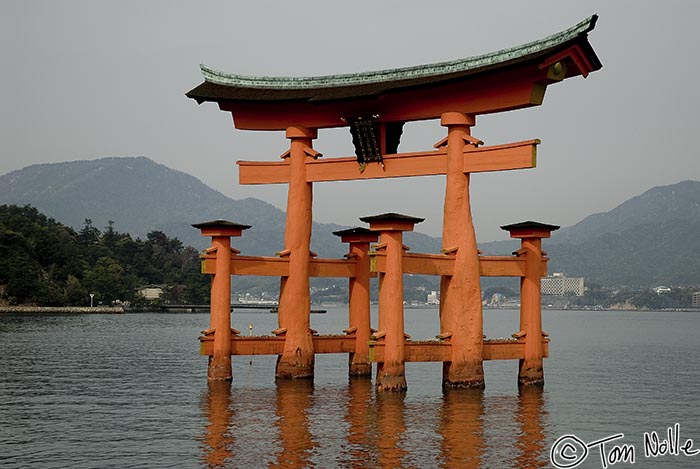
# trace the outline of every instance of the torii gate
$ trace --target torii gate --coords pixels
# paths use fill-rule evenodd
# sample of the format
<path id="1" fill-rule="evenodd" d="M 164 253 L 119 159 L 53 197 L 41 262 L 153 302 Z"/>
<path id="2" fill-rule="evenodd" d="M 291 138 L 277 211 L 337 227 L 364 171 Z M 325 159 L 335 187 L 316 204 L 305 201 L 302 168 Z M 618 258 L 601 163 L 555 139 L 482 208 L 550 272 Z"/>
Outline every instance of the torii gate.
<path id="1" fill-rule="evenodd" d="M 219 221 L 195 225 L 213 239 L 213 246 L 204 257 L 204 272 L 214 275 L 212 294 L 212 327 L 202 339 L 203 352 L 211 356 L 209 379 L 231 379 L 230 354 L 278 353 L 276 375 L 281 378 L 313 377 L 314 353 L 343 352 L 351 353 L 351 373 L 367 375 L 373 361 L 378 363 L 377 387 L 383 390 L 405 390 L 404 361 L 443 361 L 445 387 L 483 387 L 483 359 L 520 359 L 519 384 L 543 384 L 542 358 L 547 355 L 547 340 L 541 330 L 540 293 L 539 280 L 546 268 L 540 240 L 559 227 L 531 222 L 502 227 L 521 240 L 524 246 L 511 258 L 486 258 L 478 253 L 470 206 L 469 187 L 471 173 L 535 168 L 538 139 L 487 147 L 470 133 L 478 115 L 541 105 L 547 85 L 602 68 L 587 38 L 597 19 L 595 15 L 568 29 L 536 42 L 485 55 L 436 64 L 367 73 L 313 77 L 253 77 L 223 73 L 201 66 L 205 81 L 186 95 L 200 102 L 217 102 L 221 110 L 231 112 L 237 130 L 284 130 L 291 145 L 278 162 L 238 162 L 240 184 L 289 184 L 284 249 L 275 257 L 246 257 L 230 250 L 230 236 L 239 236 L 247 226 Z M 400 235 L 422 219 L 392 213 L 366 218 L 372 232 L 353 230 L 337 233 L 352 249 L 347 259 L 319 259 L 310 251 L 313 182 L 446 174 L 442 255 L 405 254 Z M 230 336 L 230 307 L 230 274 L 279 275 L 281 279 L 277 336 L 254 339 Z M 441 275 L 440 342 L 417 344 L 404 339 L 401 275 L 407 272 Z M 521 325 L 513 341 L 484 341 L 480 283 L 482 274 L 521 277 Z M 350 325 L 345 337 L 316 337 L 310 327 L 309 277 L 334 276 L 351 278 Z M 400 138 L 405 122 L 439 118 L 448 135 L 427 152 L 397 153 Z M 320 128 L 349 127 L 357 155 L 345 158 L 325 158 L 311 146 Z M 368 283 L 370 271 L 380 275 L 379 330 L 370 339 Z M 370 254 L 369 246 L 376 238 L 379 233 L 381 242 Z"/>

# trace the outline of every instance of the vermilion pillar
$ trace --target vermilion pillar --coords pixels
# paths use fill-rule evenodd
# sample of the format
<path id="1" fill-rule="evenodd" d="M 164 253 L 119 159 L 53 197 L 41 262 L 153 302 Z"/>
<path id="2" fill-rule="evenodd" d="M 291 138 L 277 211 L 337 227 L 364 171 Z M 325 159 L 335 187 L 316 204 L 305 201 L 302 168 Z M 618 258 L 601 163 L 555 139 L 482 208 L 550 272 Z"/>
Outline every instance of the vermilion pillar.
<path id="1" fill-rule="evenodd" d="M 379 321 L 379 330 L 377 334 L 382 336 L 385 343 L 385 349 L 384 362 L 378 364 L 376 386 L 378 391 L 403 391 L 407 388 L 405 376 L 403 295 L 403 251 L 402 232 L 407 231 L 412 231 L 416 223 L 422 222 L 424 218 L 418 218 L 392 213 L 360 218 L 364 222 L 369 223 L 371 231 L 380 231 L 380 243 L 376 249 L 383 250 L 386 257 L 385 273 L 380 275 L 378 323 Z"/>
<path id="2" fill-rule="evenodd" d="M 200 229 L 202 236 L 212 236 L 212 247 L 206 251 L 216 254 L 215 267 L 211 285 L 210 316 L 210 330 L 214 335 L 213 354 L 209 357 L 208 380 L 232 380 L 231 355 L 231 260 L 232 251 L 230 237 L 240 237 L 243 230 L 251 227 L 247 225 L 242 225 L 223 220 L 218 220 L 193 225 L 191 226 Z"/>
<path id="3" fill-rule="evenodd" d="M 312 336 L 310 330 L 310 299 L 309 282 L 310 244 L 312 228 L 312 184 L 306 181 L 306 160 L 319 154 L 311 149 L 312 141 L 317 135 L 317 131 L 301 127 L 288 127 L 285 135 L 291 140 L 289 156 L 289 168 L 290 172 L 285 233 L 285 249 L 282 254 L 289 257 L 289 275 L 281 281 L 278 317 L 280 330 L 286 330 L 284 350 L 277 363 L 276 374 L 277 378 L 296 378 L 313 377 L 314 359 Z"/>
<path id="4" fill-rule="evenodd" d="M 471 143 L 470 128 L 475 122 L 473 117 L 457 112 L 448 112 L 441 115 L 441 125 L 448 127 L 447 148 L 447 164 L 443 227 L 443 252 L 455 254 L 455 261 L 453 275 L 441 277 L 440 321 L 442 333 L 451 333 L 451 362 L 445 363 L 443 371 L 443 386 L 450 388 L 475 388 L 484 386 L 483 359 L 483 323 L 478 252 L 471 212 L 469 188 L 470 180 L 469 173 L 464 172 L 464 150 L 466 145 Z"/>
<path id="5" fill-rule="evenodd" d="M 378 234 L 365 228 L 354 228 L 346 230 L 333 232 L 333 234 L 341 237 L 341 241 L 349 244 L 349 252 L 347 256 L 356 262 L 356 272 L 355 277 L 349 277 L 349 326 L 347 331 L 356 335 L 355 352 L 349 355 L 349 376 L 371 376 L 372 366 L 369 357 L 369 341 L 371 328 L 370 321 L 370 262 L 369 251 L 370 243 L 378 241 Z"/>
<path id="6" fill-rule="evenodd" d="M 525 358 L 520 360 L 518 380 L 520 385 L 529 385 L 542 386 L 544 382 L 543 359 L 544 355 L 541 310 L 541 279 L 544 273 L 542 268 L 543 252 L 541 246 L 541 239 L 550 237 L 552 231 L 557 230 L 559 226 L 529 221 L 501 227 L 503 229 L 509 231 L 511 237 L 521 239 L 521 248 L 518 252 L 518 256 L 524 256 L 526 264 L 525 276 L 521 278 L 521 287 L 520 330 L 525 333 Z"/>

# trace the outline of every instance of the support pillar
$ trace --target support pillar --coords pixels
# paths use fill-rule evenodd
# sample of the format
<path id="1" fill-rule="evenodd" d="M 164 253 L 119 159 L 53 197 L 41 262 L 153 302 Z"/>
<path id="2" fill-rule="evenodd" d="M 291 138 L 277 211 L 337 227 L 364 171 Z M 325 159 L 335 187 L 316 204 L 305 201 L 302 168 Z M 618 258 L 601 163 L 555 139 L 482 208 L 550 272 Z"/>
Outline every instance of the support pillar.
<path id="1" fill-rule="evenodd" d="M 202 236 L 212 236 L 212 245 L 206 252 L 214 252 L 216 256 L 215 267 L 211 285 L 210 308 L 210 328 L 206 333 L 214 333 L 213 354 L 209 357 L 208 372 L 209 381 L 232 380 L 231 355 L 231 256 L 237 252 L 231 249 L 231 237 L 241 237 L 242 231 L 251 227 L 223 220 L 218 220 L 193 225 L 191 226 L 200 229 Z"/>
<path id="2" fill-rule="evenodd" d="M 279 331 L 285 336 L 284 352 L 278 358 L 276 369 L 276 378 L 313 378 L 314 354 L 312 336 L 310 329 L 310 296 L 309 285 L 310 245 L 312 226 L 312 184 L 306 181 L 306 160 L 320 155 L 311 148 L 312 141 L 317 135 L 317 131 L 301 127 L 288 127 L 285 135 L 291 140 L 290 149 L 288 154 L 290 171 L 285 230 L 285 250 L 280 254 L 289 257 L 289 276 L 281 280 L 280 294 L 278 310 Z"/>
<path id="3" fill-rule="evenodd" d="M 380 243 L 377 247 L 386 257 L 386 266 L 385 273 L 380 275 L 379 302 L 379 329 L 376 335 L 385 342 L 385 351 L 384 362 L 378 364 L 376 385 L 377 391 L 405 391 L 407 387 L 406 383 L 405 374 L 403 290 L 403 232 L 413 230 L 415 224 L 425 219 L 406 216 L 393 213 L 380 215 L 361 218 L 363 222 L 369 223 L 371 231 L 380 231 Z"/>
<path id="4" fill-rule="evenodd" d="M 470 175 L 464 172 L 464 150 L 467 144 L 473 144 L 474 139 L 470 138 L 470 128 L 475 122 L 474 117 L 456 112 L 448 112 L 441 115 L 441 125 L 448 127 L 447 148 L 447 170 L 444 209 L 442 249 L 444 253 L 455 255 L 455 261 L 453 275 L 441 277 L 440 322 L 442 334 L 451 336 L 451 361 L 444 364 L 443 373 L 443 386 L 447 388 L 480 388 L 484 386 L 483 358 L 483 323 L 478 252 L 471 212 L 469 191 Z"/>
<path id="5" fill-rule="evenodd" d="M 333 232 L 333 234 L 341 237 L 341 241 L 349 244 L 349 252 L 346 257 L 356 260 L 356 276 L 349 279 L 349 326 L 346 332 L 355 335 L 355 352 L 349 354 L 349 376 L 371 376 L 372 367 L 369 357 L 369 341 L 371 332 L 370 315 L 370 262 L 369 251 L 370 243 L 377 242 L 378 238 L 377 234 L 365 228 L 354 228 L 346 230 Z"/>
<path id="6" fill-rule="evenodd" d="M 519 368 L 518 383 L 522 386 L 544 386 L 543 359 L 544 355 L 541 310 L 541 279 L 545 273 L 542 268 L 542 262 L 544 254 L 541 247 L 541 238 L 549 238 L 552 231 L 557 230 L 558 226 L 529 221 L 502 227 L 502 229 L 509 231 L 511 237 L 521 239 L 521 249 L 517 252 L 517 256 L 524 256 L 526 264 L 525 275 L 521 280 L 520 334 L 524 333 L 525 341 L 525 358 L 519 361 Z"/>

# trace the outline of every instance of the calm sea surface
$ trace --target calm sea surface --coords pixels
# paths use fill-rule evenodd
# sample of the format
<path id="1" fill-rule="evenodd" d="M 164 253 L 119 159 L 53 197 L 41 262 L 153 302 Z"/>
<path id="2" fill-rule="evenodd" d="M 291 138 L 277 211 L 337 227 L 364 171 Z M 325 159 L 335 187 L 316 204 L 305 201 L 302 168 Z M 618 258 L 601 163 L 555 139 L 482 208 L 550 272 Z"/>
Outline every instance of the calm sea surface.
<path id="1" fill-rule="evenodd" d="M 550 357 L 545 360 L 545 391 L 517 392 L 517 362 L 485 362 L 487 389 L 483 392 L 442 392 L 440 363 L 407 364 L 408 393 L 377 395 L 370 380 L 347 380 L 347 355 L 317 355 L 314 382 L 274 382 L 275 357 L 234 357 L 234 383 L 211 386 L 206 381 L 206 358 L 198 355 L 198 333 L 209 326 L 207 314 L 54 315 L 40 316 L 0 315 L 0 468 L 68 468 L 326 467 L 447 467 L 522 468 L 551 467 L 550 448 L 564 435 L 575 435 L 559 442 L 570 466 L 582 459 L 581 467 L 639 467 L 700 468 L 700 456 L 673 455 L 645 456 L 644 433 L 658 433 L 660 452 L 669 428 L 678 422 L 680 447 L 689 439 L 700 450 L 700 312 L 574 312 L 544 311 L 544 329 L 551 334 Z M 416 340 L 437 335 L 437 309 L 406 309 L 407 330 Z M 517 311 L 485 310 L 485 333 L 490 337 L 506 337 L 517 330 Z M 263 312 L 235 312 L 233 326 L 247 334 L 251 322 L 257 335 L 276 328 L 276 315 Z M 326 314 L 312 314 L 312 327 L 323 333 L 338 333 L 347 325 L 346 309 L 331 307 Z M 625 436 L 605 443 L 606 461 L 601 460 L 601 444 L 591 446 L 584 461 L 586 445 L 621 433 Z M 633 449 L 636 463 L 614 462 L 615 456 L 628 455 Z"/>

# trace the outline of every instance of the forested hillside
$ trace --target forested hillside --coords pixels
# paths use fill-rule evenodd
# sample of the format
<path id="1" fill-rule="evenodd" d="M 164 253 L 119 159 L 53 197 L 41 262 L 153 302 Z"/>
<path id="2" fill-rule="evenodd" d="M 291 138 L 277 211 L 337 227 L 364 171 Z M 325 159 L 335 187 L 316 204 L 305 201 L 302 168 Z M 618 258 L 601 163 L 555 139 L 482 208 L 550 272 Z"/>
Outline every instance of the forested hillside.
<path id="1" fill-rule="evenodd" d="M 104 231 L 117 230 L 148 241 L 148 234 L 156 231 L 181 240 L 183 244 L 200 250 L 209 244 L 190 224 L 215 219 L 226 219 L 253 226 L 233 244 L 246 255 L 271 255 L 283 249 L 285 213 L 266 202 L 252 198 L 234 200 L 210 188 L 194 177 L 141 157 L 127 157 L 35 165 L 0 176 L 0 204 L 32 205 L 45 214 L 78 231 L 83 229 L 85 218 L 93 220 L 92 226 Z M 655 187 L 622 203 L 608 212 L 591 215 L 575 225 L 557 231 L 543 243 L 550 256 L 550 271 L 585 277 L 587 283 L 611 286 L 700 285 L 700 235 L 700 181 L 684 181 L 672 185 Z M 331 232 L 344 228 L 338 225 L 314 223 L 311 249 L 323 257 L 341 257 L 348 249 Z M 435 253 L 440 251 L 441 239 L 410 231 L 404 239 L 413 252 Z M 272 278 L 242 278 L 236 280 L 241 289 L 276 290 Z M 508 255 L 520 244 L 512 241 L 479 244 L 484 253 Z M 422 281 L 430 291 L 438 287 L 436 278 L 427 278 Z"/>
<path id="2" fill-rule="evenodd" d="M 203 303 L 208 302 L 209 278 L 200 274 L 200 264 L 197 251 L 174 238 L 170 238 L 160 231 L 151 231 L 144 240 L 114 230 L 111 223 L 103 230 L 97 229 L 88 218 L 81 230 L 77 231 L 41 214 L 35 207 L 2 205 L 0 209 L 0 301 L 12 304 L 33 304 L 45 306 L 62 305 L 90 305 L 90 292 L 97 303 L 109 304 L 115 300 L 137 302 L 136 288 L 146 285 L 169 285 L 166 294 L 168 302 Z"/>

